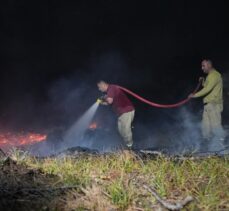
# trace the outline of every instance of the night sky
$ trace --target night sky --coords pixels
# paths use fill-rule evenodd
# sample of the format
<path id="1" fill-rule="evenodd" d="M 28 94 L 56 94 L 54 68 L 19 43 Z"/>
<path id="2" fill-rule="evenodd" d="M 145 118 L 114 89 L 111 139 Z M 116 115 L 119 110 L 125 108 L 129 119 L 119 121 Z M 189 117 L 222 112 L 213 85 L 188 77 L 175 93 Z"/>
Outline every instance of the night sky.
<path id="1" fill-rule="evenodd" d="M 219 72 L 226 73 L 229 69 L 229 15 L 226 1 L 188 1 L 184 0 L 126 1 L 109 0 L 97 1 L 82 0 L 74 1 L 28 1 L 6 0 L 1 2 L 0 11 L 1 18 L 0 43 L 0 71 L 0 112 L 1 126 L 36 125 L 43 125 L 61 124 L 77 117 L 77 112 L 86 110 L 96 99 L 100 95 L 96 87 L 96 83 L 100 78 L 112 83 L 122 85 L 152 100 L 163 103 L 175 102 L 186 97 L 195 87 L 199 77 L 202 73 L 200 67 L 201 60 L 205 58 L 211 58 Z M 140 112 L 146 111 L 146 115 L 152 109 L 133 100 Z"/>

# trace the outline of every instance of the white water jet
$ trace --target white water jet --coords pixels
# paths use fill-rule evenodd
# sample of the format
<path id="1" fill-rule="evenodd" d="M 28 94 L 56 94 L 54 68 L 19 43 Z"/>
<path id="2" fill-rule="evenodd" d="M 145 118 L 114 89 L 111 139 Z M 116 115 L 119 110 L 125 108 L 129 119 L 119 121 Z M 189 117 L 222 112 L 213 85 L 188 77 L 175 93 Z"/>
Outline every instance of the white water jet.
<path id="1" fill-rule="evenodd" d="M 74 123 L 66 133 L 64 137 L 63 148 L 67 148 L 77 146 L 81 146 L 85 144 L 79 142 L 82 140 L 83 136 L 88 128 L 98 108 L 99 104 L 100 103 L 95 102 L 78 120 Z"/>

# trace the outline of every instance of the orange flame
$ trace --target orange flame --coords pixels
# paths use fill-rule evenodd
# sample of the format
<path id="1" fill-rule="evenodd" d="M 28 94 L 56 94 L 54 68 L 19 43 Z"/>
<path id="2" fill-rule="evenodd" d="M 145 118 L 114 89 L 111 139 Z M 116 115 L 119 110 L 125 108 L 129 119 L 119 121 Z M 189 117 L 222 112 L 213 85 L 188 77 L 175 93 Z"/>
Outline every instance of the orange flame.
<path id="1" fill-rule="evenodd" d="M 8 132 L 6 133 L 0 133 L 0 148 L 7 149 L 11 147 L 16 147 L 24 145 L 29 145 L 40 142 L 45 141 L 47 137 L 48 136 L 44 134 L 32 133 L 31 132 L 27 133 L 23 132 L 19 133 L 12 133 Z"/>
<path id="2" fill-rule="evenodd" d="M 89 129 L 93 130 L 97 129 L 97 124 L 98 123 L 94 122 L 89 125 Z"/>

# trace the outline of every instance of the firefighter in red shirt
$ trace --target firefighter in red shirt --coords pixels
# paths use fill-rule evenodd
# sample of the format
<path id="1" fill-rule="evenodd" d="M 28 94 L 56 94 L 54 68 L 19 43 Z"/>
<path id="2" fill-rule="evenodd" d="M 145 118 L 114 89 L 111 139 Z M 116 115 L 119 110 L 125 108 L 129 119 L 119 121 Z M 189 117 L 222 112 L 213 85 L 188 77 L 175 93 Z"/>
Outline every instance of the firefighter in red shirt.
<path id="1" fill-rule="evenodd" d="M 108 83 L 104 81 L 100 81 L 97 83 L 98 89 L 102 92 L 108 93 L 107 94 L 105 98 L 101 103 L 103 105 L 112 105 L 113 111 L 117 114 L 118 118 L 118 129 L 121 136 L 125 142 L 127 146 L 127 147 L 131 148 L 133 144 L 133 139 L 132 134 L 131 125 L 134 119 L 135 109 L 133 105 L 122 90 L 116 85 L 108 84 Z"/>

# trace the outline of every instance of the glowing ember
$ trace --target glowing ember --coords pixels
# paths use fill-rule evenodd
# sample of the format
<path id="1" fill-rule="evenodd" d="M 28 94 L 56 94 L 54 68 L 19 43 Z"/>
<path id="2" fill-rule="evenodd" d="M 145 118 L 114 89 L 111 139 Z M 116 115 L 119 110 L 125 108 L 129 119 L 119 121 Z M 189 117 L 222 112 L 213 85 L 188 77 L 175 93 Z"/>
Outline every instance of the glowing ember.
<path id="1" fill-rule="evenodd" d="M 0 133 L 0 148 L 4 149 L 8 149 L 12 147 L 15 147 L 25 145 L 30 145 L 39 142 L 45 141 L 47 137 L 47 135 L 34 133 L 27 133 L 23 132 L 19 133 L 12 133 L 9 132 L 5 133 Z"/>
<path id="2" fill-rule="evenodd" d="M 89 129 L 94 130 L 97 128 L 97 123 L 94 122 L 89 125 Z"/>

